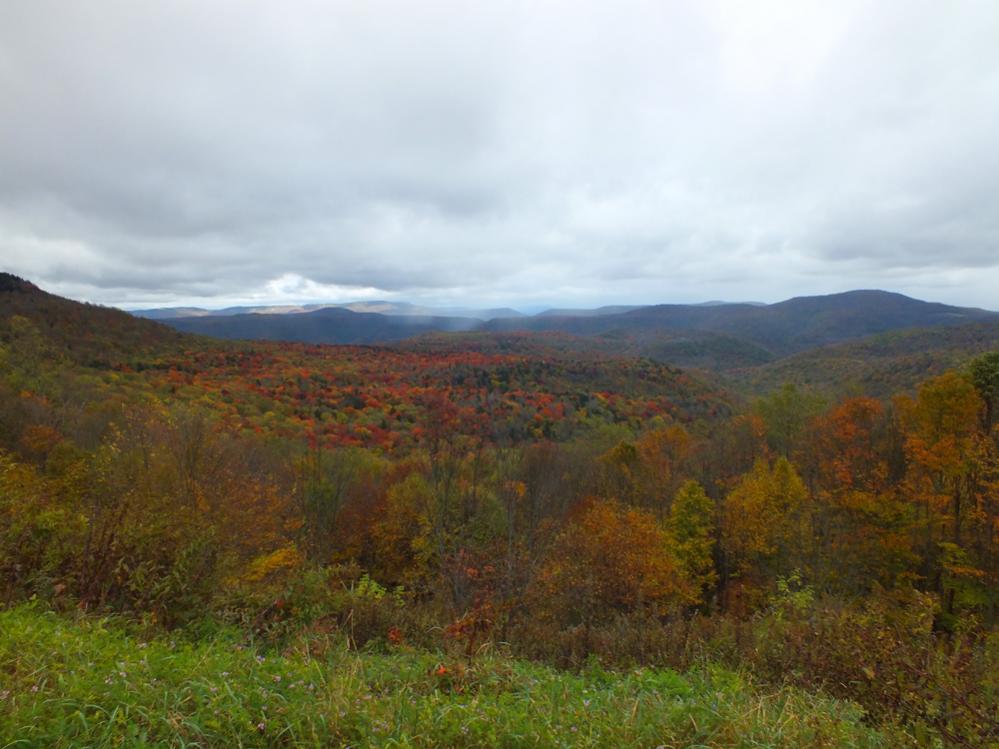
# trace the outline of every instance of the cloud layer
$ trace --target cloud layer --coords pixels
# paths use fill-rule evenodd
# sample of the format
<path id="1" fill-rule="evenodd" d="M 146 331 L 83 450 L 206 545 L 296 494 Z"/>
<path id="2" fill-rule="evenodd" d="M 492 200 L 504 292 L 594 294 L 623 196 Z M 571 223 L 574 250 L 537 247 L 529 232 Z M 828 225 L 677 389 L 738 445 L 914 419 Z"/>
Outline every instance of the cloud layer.
<path id="1" fill-rule="evenodd" d="M 100 302 L 133 306 L 387 297 L 434 303 L 535 305 L 777 298 L 876 286 L 949 302 L 999 307 L 999 6 L 992 0 L 935 3 L 909 0 L 645 2 L 498 3 L 296 2 L 104 0 L 99 3 L 11 0 L 0 5 L 0 265 L 57 292 Z"/>

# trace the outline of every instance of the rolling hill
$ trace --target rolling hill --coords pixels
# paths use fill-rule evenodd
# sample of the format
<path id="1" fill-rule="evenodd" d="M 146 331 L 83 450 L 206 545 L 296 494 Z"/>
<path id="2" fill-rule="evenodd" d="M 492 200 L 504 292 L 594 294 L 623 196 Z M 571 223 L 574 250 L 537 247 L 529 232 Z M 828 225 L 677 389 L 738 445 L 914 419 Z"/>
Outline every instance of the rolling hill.
<path id="1" fill-rule="evenodd" d="M 732 387 L 757 393 L 767 392 L 787 382 L 840 393 L 861 392 L 880 397 L 910 389 L 930 377 L 941 374 L 951 368 L 963 366 L 973 356 L 999 349 L 999 319 L 954 326 L 908 329 L 877 334 L 857 340 L 823 346 L 801 352 L 757 366 L 734 369 L 725 373 Z"/>
<path id="2" fill-rule="evenodd" d="M 222 317 L 251 314 L 279 315 L 308 313 L 330 308 L 343 309 L 360 313 L 374 313 L 386 315 L 430 318 L 439 317 L 466 317 L 481 320 L 522 317 L 523 313 L 510 308 L 434 308 L 403 302 L 374 300 L 343 303 L 325 303 L 251 306 L 237 306 L 218 309 L 195 307 L 174 307 L 131 310 L 131 314 L 149 319 L 164 320 L 195 317 Z"/>
<path id="3" fill-rule="evenodd" d="M 661 305 L 640 308 L 617 314 L 584 317 L 553 315 L 512 320 L 491 320 L 483 328 L 495 331 L 527 330 L 538 331 L 556 330 L 582 335 L 599 335 L 612 333 L 642 337 L 652 333 L 692 331 L 730 336 L 761 347 L 779 357 L 817 346 L 854 339 L 877 333 L 908 328 L 946 326 L 984 320 L 999 320 L 999 313 L 973 308 L 964 308 L 922 301 L 891 292 L 862 290 L 824 296 L 800 297 L 769 305 L 735 304 L 710 306 L 694 305 Z"/>
<path id="4" fill-rule="evenodd" d="M 173 328 L 150 320 L 140 319 L 118 309 L 73 301 L 44 291 L 28 281 L 7 273 L 0 273 L 0 344 L 24 346 L 44 346 L 77 363 L 92 366 L 108 366 L 134 360 L 152 351 L 177 350 L 184 336 Z"/>
<path id="5" fill-rule="evenodd" d="M 715 372 L 719 386 L 744 393 L 763 393 L 788 382 L 835 392 L 861 391 L 881 397 L 902 390 L 984 352 L 999 349 L 999 313 L 929 303 L 886 292 L 861 291 L 820 297 L 800 297 L 776 304 L 669 305 L 561 316 L 545 313 L 531 317 L 482 321 L 467 317 L 390 315 L 331 307 L 303 313 L 220 315 L 151 321 L 111 308 L 76 302 L 53 295 L 16 276 L 0 273 L 0 344 L 9 347 L 40 347 L 63 358 L 90 367 L 147 367 L 152 359 L 175 356 L 186 348 L 217 347 L 221 344 L 186 337 L 187 332 L 220 338 L 334 344 L 391 343 L 397 350 L 433 356 L 473 353 L 563 362 L 617 359 L 646 359 L 671 366 Z M 32 323 L 26 329 L 18 317 Z"/>
<path id="6" fill-rule="evenodd" d="M 194 403 L 237 428 L 301 441 L 308 435 L 330 447 L 353 445 L 401 451 L 418 444 L 427 422 L 440 406 L 433 393 L 444 393 L 451 406 L 467 411 L 470 430 L 480 414 L 488 413 L 487 428 L 504 439 L 564 438 L 602 423 L 639 425 L 659 417 L 684 423 L 730 415 L 736 402 L 728 391 L 702 378 L 661 363 L 593 350 L 583 338 L 564 348 L 539 344 L 531 334 L 520 349 L 481 351 L 462 344 L 463 336 L 446 336 L 440 350 L 362 345 L 323 345 L 285 340 L 305 328 L 281 328 L 297 317 L 336 327 L 339 335 L 358 334 L 398 335 L 408 325 L 427 326 L 425 321 L 329 308 L 304 315 L 247 315 L 189 320 L 228 326 L 266 321 L 279 341 L 228 341 L 186 334 L 164 324 L 108 308 L 80 303 L 49 294 L 14 276 L 2 276 L 0 288 L 0 374 L 17 374 L 6 394 L 24 391 L 45 401 L 78 402 L 84 397 L 121 404 L 161 398 L 173 404 Z"/>
<path id="7" fill-rule="evenodd" d="M 161 321 L 182 331 L 231 339 L 277 340 L 316 343 L 339 344 L 358 344 L 391 342 L 434 331 L 455 331 L 472 330 L 479 326 L 480 321 L 471 318 L 449 317 L 428 317 L 404 315 L 390 315 L 368 312 L 354 312 L 345 308 L 329 307 L 310 312 L 283 314 L 247 314 L 166 319 Z"/>
<path id="8" fill-rule="evenodd" d="M 602 339 L 623 354 L 645 356 L 681 365 L 723 370 L 756 365 L 814 348 L 896 330 L 944 327 L 999 320 L 998 312 L 921 301 L 895 293 L 868 290 L 821 296 L 793 298 L 776 304 L 661 305 L 633 308 L 601 308 L 594 310 L 551 310 L 532 316 L 498 317 L 485 321 L 472 317 L 358 312 L 340 307 L 328 307 L 312 311 L 275 314 L 222 314 L 163 319 L 180 330 L 221 337 L 325 343 L 377 343 L 398 341 L 433 332 L 471 331 L 501 334 L 514 332 L 555 333 Z"/>

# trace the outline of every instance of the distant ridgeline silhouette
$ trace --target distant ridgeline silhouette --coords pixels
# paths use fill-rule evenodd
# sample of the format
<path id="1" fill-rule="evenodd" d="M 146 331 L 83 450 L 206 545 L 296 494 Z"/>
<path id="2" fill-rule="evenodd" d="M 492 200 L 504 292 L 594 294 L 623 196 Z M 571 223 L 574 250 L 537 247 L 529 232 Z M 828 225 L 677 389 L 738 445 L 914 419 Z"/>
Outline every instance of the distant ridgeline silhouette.
<path id="1" fill-rule="evenodd" d="M 396 315 L 353 311 L 335 307 L 309 312 L 274 314 L 243 314 L 169 318 L 161 320 L 181 330 L 226 338 L 285 340 L 319 343 L 372 343 L 396 341 L 431 332 L 558 332 L 587 337 L 616 337 L 642 341 L 668 338 L 733 347 L 733 340 L 762 351 L 765 358 L 781 357 L 818 346 L 855 339 L 892 330 L 945 326 L 999 319 L 999 313 L 921 301 L 899 294 L 881 291 L 855 291 L 825 296 L 801 297 L 774 304 L 661 305 L 587 311 L 573 310 L 564 315 L 555 310 L 532 316 L 494 318 L 486 321 L 465 317 Z"/>
<path id="2" fill-rule="evenodd" d="M 17 276 L 6 272 L 0 272 L 0 293 L 5 292 L 41 292 L 38 287 L 28 281 Z"/>

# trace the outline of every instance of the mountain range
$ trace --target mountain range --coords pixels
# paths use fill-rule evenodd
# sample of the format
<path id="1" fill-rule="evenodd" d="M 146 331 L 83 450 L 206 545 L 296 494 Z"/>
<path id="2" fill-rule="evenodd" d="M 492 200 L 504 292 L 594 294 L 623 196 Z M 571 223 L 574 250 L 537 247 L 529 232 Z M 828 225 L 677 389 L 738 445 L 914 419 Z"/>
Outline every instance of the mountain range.
<path id="1" fill-rule="evenodd" d="M 185 332 L 222 338 L 345 344 L 383 343 L 401 350 L 526 355 L 539 359 L 637 357 L 710 374 L 720 386 L 746 393 L 761 393 L 788 381 L 822 389 L 888 394 L 911 386 L 983 352 L 999 349 L 999 313 L 927 302 L 884 291 L 856 291 L 824 296 L 796 298 L 774 304 L 661 305 L 644 307 L 606 307 L 590 310 L 551 310 L 531 316 L 489 319 L 441 315 L 387 314 L 328 306 L 309 311 L 260 314 L 247 311 L 151 320 L 113 308 L 77 302 L 48 293 L 19 277 L 0 272 L 0 344 L 11 343 L 18 316 L 32 320 L 56 349 L 80 363 L 101 366 L 126 363 L 167 350 L 181 350 L 192 343 Z"/>
<path id="2" fill-rule="evenodd" d="M 522 312 L 509 308 L 494 308 L 486 309 L 455 307 L 434 308 L 403 302 L 373 300 L 344 303 L 325 303 L 251 306 L 237 306 L 218 309 L 210 309 L 198 307 L 174 307 L 131 310 L 132 314 L 149 319 L 164 320 L 183 318 L 222 317 L 251 314 L 281 315 L 314 312 L 326 309 L 343 309 L 359 313 L 373 313 L 397 316 L 434 317 L 467 317 L 483 320 L 523 316 Z"/>
<path id="3" fill-rule="evenodd" d="M 182 331 L 219 337 L 328 343 L 388 343 L 434 332 L 479 332 L 483 333 L 552 332 L 622 341 L 649 350 L 640 352 L 661 360 L 678 353 L 683 360 L 707 350 L 724 354 L 728 362 L 708 368 L 730 368 L 758 364 L 815 348 L 896 330 L 958 326 L 963 324 L 999 321 L 999 313 L 976 308 L 958 307 L 914 299 L 900 294 L 875 290 L 861 290 L 823 296 L 799 297 L 773 304 L 738 303 L 699 305 L 668 304 L 636 307 L 606 307 L 589 310 L 550 310 L 534 315 L 499 315 L 489 318 L 436 314 L 425 308 L 380 302 L 358 303 L 355 307 L 325 306 L 315 309 L 258 312 L 251 308 L 171 317 L 155 314 L 163 322 Z M 144 311 L 143 316 L 154 316 L 155 311 Z"/>

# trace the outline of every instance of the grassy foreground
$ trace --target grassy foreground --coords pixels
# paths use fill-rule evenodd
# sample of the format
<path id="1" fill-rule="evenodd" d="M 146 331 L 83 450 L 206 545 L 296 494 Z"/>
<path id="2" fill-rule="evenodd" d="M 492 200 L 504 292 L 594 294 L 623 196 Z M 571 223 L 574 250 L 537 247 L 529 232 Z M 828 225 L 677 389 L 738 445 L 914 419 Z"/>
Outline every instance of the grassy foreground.
<path id="1" fill-rule="evenodd" d="M 717 670 L 685 674 L 644 669 L 615 674 L 596 668 L 574 675 L 530 663 L 489 656 L 467 666 L 439 655 L 412 652 L 358 653 L 331 646 L 311 655 L 300 649 L 278 654 L 245 646 L 234 631 L 195 642 L 159 637 L 147 641 L 112 622 L 87 619 L 75 621 L 26 606 L 0 612 L 0 747 L 347 747 L 898 747 L 901 739 L 862 724 L 860 710 L 851 704 L 790 689 L 760 691 L 735 673 Z"/>

